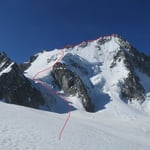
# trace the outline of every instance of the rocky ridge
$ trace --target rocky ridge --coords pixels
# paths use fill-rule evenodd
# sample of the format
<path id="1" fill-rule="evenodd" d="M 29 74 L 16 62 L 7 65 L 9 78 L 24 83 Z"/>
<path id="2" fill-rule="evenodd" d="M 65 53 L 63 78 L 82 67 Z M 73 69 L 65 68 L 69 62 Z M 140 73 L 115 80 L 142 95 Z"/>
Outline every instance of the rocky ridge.
<path id="1" fill-rule="evenodd" d="M 44 105 L 44 100 L 41 93 L 40 92 L 23 74 L 20 70 L 17 64 L 13 62 L 10 58 L 7 57 L 6 53 L 2 52 L 1 54 L 0 52 L 0 74 L 1 72 L 0 79 L 0 99 L 4 99 L 3 100 L 8 103 L 15 104 L 32 107 L 34 108 L 38 108 L 41 106 L 39 105 Z"/>

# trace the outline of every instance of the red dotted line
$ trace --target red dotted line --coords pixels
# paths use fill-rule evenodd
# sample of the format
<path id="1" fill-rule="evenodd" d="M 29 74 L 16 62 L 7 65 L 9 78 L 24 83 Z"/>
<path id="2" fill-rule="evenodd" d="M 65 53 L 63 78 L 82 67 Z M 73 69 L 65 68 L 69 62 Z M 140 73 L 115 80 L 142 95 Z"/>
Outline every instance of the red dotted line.
<path id="1" fill-rule="evenodd" d="M 66 102 L 67 102 L 68 106 L 68 114 L 64 124 L 63 125 L 59 133 L 59 138 L 58 136 L 59 140 L 61 140 L 62 135 L 65 128 L 70 118 L 71 114 L 70 108 L 67 98 L 60 93 L 58 92 L 53 91 L 52 89 L 43 84 L 40 80 L 36 79 L 37 78 L 40 73 L 41 75 L 41 73 L 53 68 L 54 65 L 58 62 L 64 57 L 64 52 L 62 48 L 61 52 L 61 56 L 57 58 L 57 60 L 50 66 L 38 72 L 34 75 L 32 79 L 47 90 L 49 92 L 52 94 L 59 96 L 61 98 Z"/>

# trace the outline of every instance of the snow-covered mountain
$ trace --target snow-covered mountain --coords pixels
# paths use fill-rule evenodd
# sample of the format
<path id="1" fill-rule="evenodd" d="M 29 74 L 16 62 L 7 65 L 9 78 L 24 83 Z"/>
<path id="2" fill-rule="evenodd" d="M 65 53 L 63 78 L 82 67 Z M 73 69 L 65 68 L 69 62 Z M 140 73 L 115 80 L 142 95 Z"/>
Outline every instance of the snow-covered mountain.
<path id="1" fill-rule="evenodd" d="M 1 124 L 0 129 L 0 149 L 11 150 L 50 150 L 48 149 L 57 150 L 88 150 L 108 150 L 127 150 L 131 149 L 144 150 L 149 150 L 150 126 L 150 57 L 137 51 L 131 44 L 121 37 L 113 34 L 114 35 L 99 38 L 92 41 L 83 42 L 75 46 L 70 46 L 60 49 L 56 49 L 49 51 L 42 51 L 30 57 L 29 61 L 18 65 L 9 58 L 4 52 L 0 53 L 0 100 L 9 103 L 32 107 L 49 111 L 44 111 L 10 104 L 0 103 L 0 120 Z"/>
<path id="2" fill-rule="evenodd" d="M 43 51 L 31 57 L 29 62 L 24 63 L 19 66 L 24 71 L 26 78 L 32 79 L 37 72 L 39 74 L 35 77 L 41 82 L 53 91 L 58 92 L 64 93 L 67 97 L 68 101 L 70 101 L 75 108 L 80 109 L 84 109 L 88 111 L 93 111 L 95 112 L 103 109 L 107 107 L 110 109 L 114 109 L 119 112 L 124 110 L 120 110 L 120 105 L 127 107 L 131 104 L 141 109 L 148 109 L 144 107 L 146 102 L 148 106 L 148 102 L 150 93 L 150 57 L 144 54 L 137 51 L 131 44 L 121 37 L 117 35 L 110 35 L 112 36 L 101 37 L 95 40 L 91 41 L 83 42 L 75 46 L 68 46 L 62 49 L 55 49 L 51 51 Z M 41 87 L 41 91 L 43 91 L 46 98 L 45 109 L 48 105 L 51 111 L 61 112 L 65 112 L 67 108 L 67 104 L 62 102 L 62 99 L 58 96 L 49 92 L 42 88 Z M 57 59 L 60 59 L 58 64 Z"/>
<path id="3" fill-rule="evenodd" d="M 137 51 L 131 44 L 121 37 L 113 34 L 114 35 L 99 38 L 92 41 L 83 42 L 74 46 L 67 46 L 61 49 L 56 49 L 49 51 L 43 51 L 32 56 L 31 56 L 29 61 L 18 65 L 11 60 L 4 52 L 0 53 L 0 85 L 1 89 L 0 94 L 0 98 L 6 102 L 48 110 L 55 112 L 63 113 L 68 112 L 68 105 L 62 96 L 66 96 L 66 100 L 69 102 L 70 110 L 79 109 L 85 110 L 91 112 L 95 112 L 106 109 L 103 108 L 110 108 L 108 110 L 115 109 L 115 112 L 125 112 L 121 109 L 120 111 L 120 104 L 128 108 L 130 104 L 143 111 L 148 111 L 149 106 L 150 88 L 150 56 L 146 56 L 146 55 Z"/>

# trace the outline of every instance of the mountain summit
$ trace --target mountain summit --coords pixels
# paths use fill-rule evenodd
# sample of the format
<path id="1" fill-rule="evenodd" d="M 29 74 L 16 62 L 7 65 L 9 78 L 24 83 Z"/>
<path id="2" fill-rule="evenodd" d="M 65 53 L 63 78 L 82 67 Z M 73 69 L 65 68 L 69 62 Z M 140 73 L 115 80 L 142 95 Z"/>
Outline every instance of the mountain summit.
<path id="1" fill-rule="evenodd" d="M 19 78 L 25 78 L 28 80 L 28 84 L 32 80 L 35 74 L 41 71 L 36 78 L 41 83 L 45 86 L 53 91 L 61 93 L 67 97 L 67 99 L 72 106 L 71 109 L 80 109 L 92 112 L 98 111 L 107 108 L 110 112 L 114 112 L 113 108 L 117 112 L 124 111 L 118 106 L 128 107 L 128 104 L 134 104 L 139 107 L 146 104 L 150 98 L 150 57 L 138 51 L 127 41 L 121 37 L 114 34 L 110 36 L 101 37 L 95 40 L 91 41 L 83 42 L 75 46 L 68 46 L 62 49 L 56 49 L 49 51 L 43 51 L 31 57 L 29 61 L 21 64 L 17 67 L 17 71 L 13 71 L 18 74 L 19 74 Z M 44 99 L 44 103 L 41 103 L 37 100 L 38 105 L 40 104 L 40 108 L 45 109 L 56 112 L 63 113 L 68 111 L 67 103 L 63 101 L 62 98 L 49 92 L 38 84 L 36 85 L 32 83 L 32 86 L 39 90 L 39 92 L 45 100 Z M 1 62 L 0 71 L 0 80 L 3 74 L 9 74 L 12 64 L 9 59 Z M 6 84 L 3 85 L 4 79 L 0 81 L 0 87 L 4 88 Z M 63 50 L 63 55 L 62 59 L 58 62 L 55 61 L 62 55 Z M 3 62 L 7 62 L 5 66 L 4 68 Z M 46 69 L 53 64 L 55 64 L 54 66 Z M 1 96 L 1 100 L 6 98 Z M 10 81 L 14 79 L 9 78 Z M 3 53 L 0 56 L 3 57 Z M 18 73 L 17 73 L 19 68 L 19 73 Z M 20 76 L 21 72 L 22 73 L 21 77 Z M 26 91 L 26 88 L 23 90 Z"/>

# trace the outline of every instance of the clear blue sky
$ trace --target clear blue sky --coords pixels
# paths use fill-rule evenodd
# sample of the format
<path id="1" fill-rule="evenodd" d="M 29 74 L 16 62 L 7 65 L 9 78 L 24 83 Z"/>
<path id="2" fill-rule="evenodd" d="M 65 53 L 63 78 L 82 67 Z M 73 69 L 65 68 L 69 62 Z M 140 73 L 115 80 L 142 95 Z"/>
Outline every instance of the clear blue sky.
<path id="1" fill-rule="evenodd" d="M 5 51 L 14 61 L 19 62 L 27 61 L 30 56 L 44 49 L 50 49 L 63 47 L 65 45 L 69 44 L 73 44 L 73 45 L 85 40 L 91 40 L 101 36 L 108 35 L 114 33 L 118 34 L 122 36 L 132 43 L 137 49 L 150 55 L 150 0 L 0 0 L 0 51 Z"/>

